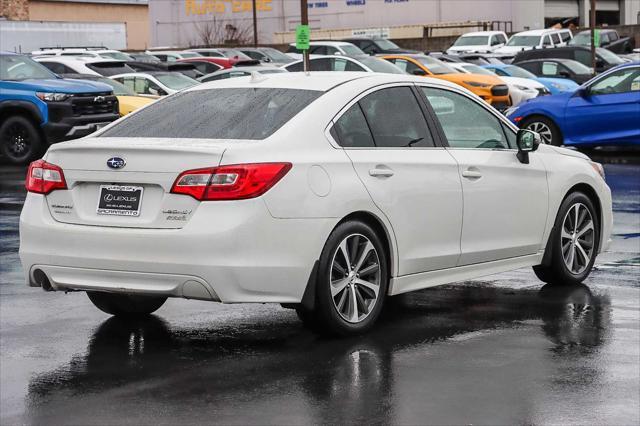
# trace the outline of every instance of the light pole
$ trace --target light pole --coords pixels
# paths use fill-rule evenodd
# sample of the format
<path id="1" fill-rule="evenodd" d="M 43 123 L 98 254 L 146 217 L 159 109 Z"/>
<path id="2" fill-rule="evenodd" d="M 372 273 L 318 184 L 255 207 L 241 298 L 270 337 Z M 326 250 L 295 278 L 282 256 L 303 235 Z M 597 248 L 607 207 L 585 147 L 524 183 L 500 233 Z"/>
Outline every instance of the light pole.
<path id="1" fill-rule="evenodd" d="M 301 14 L 301 25 L 308 25 L 308 4 L 307 0 L 300 0 Z M 308 72 L 310 68 L 309 56 L 309 52 L 307 48 L 307 50 L 303 50 L 303 68 L 304 72 Z"/>
<path id="2" fill-rule="evenodd" d="M 257 22 L 256 0 L 252 1 L 253 22 L 253 35 L 254 47 L 258 47 L 258 43 Z"/>

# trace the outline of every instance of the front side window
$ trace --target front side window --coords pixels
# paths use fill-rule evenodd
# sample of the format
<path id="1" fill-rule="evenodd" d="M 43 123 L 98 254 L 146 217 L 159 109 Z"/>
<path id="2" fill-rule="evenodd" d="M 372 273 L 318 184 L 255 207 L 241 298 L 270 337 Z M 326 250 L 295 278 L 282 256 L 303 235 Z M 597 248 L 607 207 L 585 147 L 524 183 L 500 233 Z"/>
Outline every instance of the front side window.
<path id="1" fill-rule="evenodd" d="M 181 92 L 157 101 L 105 131 L 99 137 L 168 138 L 232 139 L 258 140 L 267 138 L 281 127 L 321 95 L 322 91 L 276 88 L 224 88 Z"/>
<path id="2" fill-rule="evenodd" d="M 614 94 L 636 92 L 640 92 L 640 68 L 633 68 L 624 68 L 610 74 L 593 84 L 590 88 L 590 94 L 595 95 Z"/>
<path id="3" fill-rule="evenodd" d="M 507 149 L 511 147 L 506 135 L 502 124 L 498 118 L 474 101 L 460 94 L 440 89 L 421 87 L 424 93 L 435 112 L 450 146 L 456 148 Z"/>
<path id="4" fill-rule="evenodd" d="M 554 76 L 558 75 L 558 64 L 554 62 L 543 62 L 542 67 L 542 74 L 546 76 Z"/>
<path id="5" fill-rule="evenodd" d="M 543 46 L 551 46 L 551 43 L 549 35 L 548 35 L 543 38 Z"/>
<path id="6" fill-rule="evenodd" d="M 557 45 L 561 43 L 561 41 L 560 37 L 558 33 L 553 33 L 552 35 L 553 43 Z"/>
<path id="7" fill-rule="evenodd" d="M 420 108 L 418 101 L 409 87 L 394 87 L 379 90 L 362 98 L 359 102 L 371 130 L 376 147 L 433 147 L 434 143 L 425 118 Z"/>

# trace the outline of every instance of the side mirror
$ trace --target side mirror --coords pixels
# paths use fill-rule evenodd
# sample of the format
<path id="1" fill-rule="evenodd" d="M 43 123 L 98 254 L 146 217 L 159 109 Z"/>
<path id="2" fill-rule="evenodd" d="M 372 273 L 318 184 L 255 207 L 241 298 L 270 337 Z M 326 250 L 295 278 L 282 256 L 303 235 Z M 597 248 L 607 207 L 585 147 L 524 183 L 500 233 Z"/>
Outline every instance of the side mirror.
<path id="1" fill-rule="evenodd" d="M 425 71 L 421 69 L 415 69 L 412 71 L 412 75 L 421 76 L 425 76 L 427 75 L 426 71 Z"/>
<path id="2" fill-rule="evenodd" d="M 575 91 L 574 95 L 577 96 L 584 98 L 586 98 L 590 96 L 589 89 L 585 87 L 580 87 Z"/>
<path id="3" fill-rule="evenodd" d="M 271 61 L 271 59 L 267 57 L 265 57 L 261 60 L 266 63 L 272 62 Z"/>
<path id="4" fill-rule="evenodd" d="M 565 71 L 560 71 L 558 75 L 563 78 L 569 78 L 571 77 L 569 72 Z"/>
<path id="5" fill-rule="evenodd" d="M 529 153 L 537 150 L 541 142 L 541 138 L 539 134 L 530 130 L 520 129 L 517 134 L 517 144 L 518 150 L 517 157 L 520 162 L 524 164 L 529 164 Z"/>

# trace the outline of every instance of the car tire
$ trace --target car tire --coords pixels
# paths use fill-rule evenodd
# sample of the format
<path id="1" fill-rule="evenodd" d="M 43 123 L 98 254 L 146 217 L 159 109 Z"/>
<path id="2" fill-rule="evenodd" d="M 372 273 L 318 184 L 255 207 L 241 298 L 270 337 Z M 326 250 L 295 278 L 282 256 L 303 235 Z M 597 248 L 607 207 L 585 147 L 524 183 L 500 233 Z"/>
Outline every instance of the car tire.
<path id="1" fill-rule="evenodd" d="M 367 224 L 357 221 L 348 221 L 337 226 L 330 235 L 324 247 L 320 258 L 316 286 L 316 301 L 314 311 L 299 313 L 304 322 L 323 334 L 344 336 L 358 334 L 368 331 L 378 319 L 383 307 L 388 287 L 389 277 L 386 249 L 377 233 Z"/>
<path id="2" fill-rule="evenodd" d="M 153 313 L 163 305 L 168 297 L 148 296 L 122 294 L 118 294 L 102 292 L 87 292 L 88 297 L 95 306 L 102 311 L 108 314 L 116 316 L 141 316 Z"/>
<path id="3" fill-rule="evenodd" d="M 581 192 L 573 192 L 565 198 L 561 205 L 547 245 L 548 255 L 548 262 L 544 265 L 533 266 L 534 273 L 542 281 L 554 285 L 575 285 L 581 283 L 591 272 L 598 251 L 600 234 L 600 222 L 593 204 L 589 197 Z"/>
<path id="4" fill-rule="evenodd" d="M 42 138 L 32 121 L 25 117 L 18 115 L 7 117 L 0 127 L 0 154 L 7 159 L 13 164 L 22 165 L 27 163 L 40 155 L 42 147 Z"/>
<path id="5" fill-rule="evenodd" d="M 524 129 L 531 130 L 540 134 L 543 142 L 550 145 L 558 146 L 562 145 L 562 136 L 556 124 L 550 119 L 543 116 L 535 116 L 522 121 L 524 122 L 519 126 Z"/>

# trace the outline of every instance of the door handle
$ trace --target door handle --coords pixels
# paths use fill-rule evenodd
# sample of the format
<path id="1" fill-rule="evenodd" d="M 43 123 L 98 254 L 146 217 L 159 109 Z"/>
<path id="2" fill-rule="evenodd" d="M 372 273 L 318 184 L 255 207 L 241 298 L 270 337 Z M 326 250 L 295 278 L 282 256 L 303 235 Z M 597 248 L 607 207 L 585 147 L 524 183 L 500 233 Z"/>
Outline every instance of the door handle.
<path id="1" fill-rule="evenodd" d="M 375 168 L 369 170 L 369 175 L 373 177 L 390 177 L 394 175 L 394 174 L 393 170 L 386 168 Z"/>
<path id="2" fill-rule="evenodd" d="M 482 173 L 476 169 L 470 168 L 462 172 L 462 176 L 466 178 L 473 179 L 477 179 L 482 177 Z"/>

